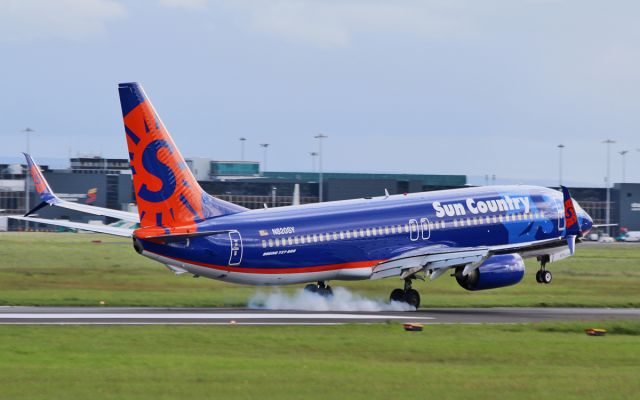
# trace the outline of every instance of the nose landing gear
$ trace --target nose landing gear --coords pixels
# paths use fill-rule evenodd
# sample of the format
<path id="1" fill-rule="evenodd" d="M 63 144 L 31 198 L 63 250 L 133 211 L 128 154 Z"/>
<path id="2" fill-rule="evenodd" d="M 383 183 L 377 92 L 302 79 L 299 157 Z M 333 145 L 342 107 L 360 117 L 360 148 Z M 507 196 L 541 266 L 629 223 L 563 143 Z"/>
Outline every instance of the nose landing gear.
<path id="1" fill-rule="evenodd" d="M 320 281 L 316 283 L 318 284 L 309 284 L 305 286 L 304 290 L 307 292 L 318 294 L 324 297 L 328 297 L 333 296 L 332 288 L 323 281 Z"/>
<path id="2" fill-rule="evenodd" d="M 537 271 L 536 276 L 536 280 L 539 284 L 540 283 L 548 284 L 552 282 L 553 276 L 552 278 L 552 273 L 546 269 L 546 265 L 548 261 L 547 259 L 543 258 L 539 260 L 541 265 L 539 270 Z"/>
<path id="3" fill-rule="evenodd" d="M 405 279 L 404 289 L 397 288 L 392 291 L 390 297 L 390 301 L 403 302 L 409 304 L 417 309 L 420 304 L 420 297 L 419 292 L 411 288 L 411 279 Z"/>

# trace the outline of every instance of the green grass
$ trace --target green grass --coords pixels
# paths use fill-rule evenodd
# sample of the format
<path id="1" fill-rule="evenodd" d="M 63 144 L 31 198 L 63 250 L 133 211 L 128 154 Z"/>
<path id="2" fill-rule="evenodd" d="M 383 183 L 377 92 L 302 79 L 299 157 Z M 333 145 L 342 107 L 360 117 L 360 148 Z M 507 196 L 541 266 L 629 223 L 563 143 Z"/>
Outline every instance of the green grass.
<path id="1" fill-rule="evenodd" d="M 187 275 L 175 276 L 160 264 L 135 254 L 129 240 L 100 235 L 80 234 L 4 233 L 0 235 L 0 305 L 98 305 L 101 301 L 114 306 L 137 305 L 160 306 L 244 306 L 257 290 L 253 287 L 224 283 L 203 278 L 195 279 Z M 622 245 L 604 246 L 580 245 L 576 256 L 550 265 L 555 281 L 550 285 L 536 284 L 534 276 L 537 266 L 535 261 L 527 262 L 527 274 L 520 284 L 512 287 L 478 292 L 468 292 L 458 286 L 454 279 L 446 276 L 429 283 L 416 282 L 415 287 L 421 292 L 423 307 L 558 306 L 583 307 L 640 307 L 640 245 Z M 393 288 L 400 286 L 400 279 L 391 278 L 380 281 L 332 282 L 333 285 L 348 287 L 357 293 L 371 298 L 386 299 Z M 291 291 L 303 286 L 299 285 L 286 289 Z M 91 243 L 98 239 L 102 243 Z"/>
<path id="2" fill-rule="evenodd" d="M 423 332 L 404 332 L 399 324 L 327 326 L 260 326 L 101 326 L 0 326 L 0 399 L 190 399 L 267 398 L 290 399 L 336 398 L 361 399 L 395 398 L 468 399 L 541 399 L 637 398 L 640 392 L 640 322 L 608 322 L 597 325 L 610 329 L 606 337 L 587 337 L 583 331 L 589 323 L 509 325 L 428 325 Z"/>

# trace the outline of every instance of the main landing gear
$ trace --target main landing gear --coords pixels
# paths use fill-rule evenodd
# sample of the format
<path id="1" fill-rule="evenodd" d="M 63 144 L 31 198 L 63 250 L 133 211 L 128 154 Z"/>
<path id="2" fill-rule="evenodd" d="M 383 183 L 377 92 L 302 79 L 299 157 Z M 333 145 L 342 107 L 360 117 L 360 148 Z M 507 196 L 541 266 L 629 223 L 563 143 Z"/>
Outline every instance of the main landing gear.
<path id="1" fill-rule="evenodd" d="M 308 292 L 318 294 L 324 297 L 328 297 L 333 296 L 332 288 L 323 281 L 320 281 L 316 283 L 318 284 L 309 284 L 305 286 L 304 290 Z"/>
<path id="2" fill-rule="evenodd" d="M 391 293 L 390 297 L 390 301 L 403 302 L 409 304 L 417 309 L 420 304 L 420 296 L 417 290 L 411 288 L 411 279 L 405 279 L 404 289 L 394 289 Z"/>
<path id="3" fill-rule="evenodd" d="M 552 282 L 552 273 L 546 269 L 546 265 L 549 259 L 543 258 L 539 259 L 540 263 L 540 269 L 537 271 L 536 276 L 536 280 L 539 284 L 540 283 L 548 284 Z"/>

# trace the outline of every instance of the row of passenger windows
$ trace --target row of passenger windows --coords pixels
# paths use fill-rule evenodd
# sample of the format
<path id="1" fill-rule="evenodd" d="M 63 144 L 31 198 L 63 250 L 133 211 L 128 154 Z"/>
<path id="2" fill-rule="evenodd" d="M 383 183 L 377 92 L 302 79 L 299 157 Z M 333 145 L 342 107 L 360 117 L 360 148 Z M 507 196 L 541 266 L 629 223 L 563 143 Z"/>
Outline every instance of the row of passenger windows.
<path id="1" fill-rule="evenodd" d="M 382 227 L 364 228 L 335 232 L 331 232 L 262 240 L 262 248 L 272 247 L 289 246 L 304 244 L 371 237 L 408 233 L 416 233 L 418 230 L 418 224 L 406 224 L 404 225 L 394 225 Z M 454 227 L 459 227 L 501 223 L 505 222 L 530 220 L 544 217 L 542 210 L 531 213 L 493 216 L 464 218 L 454 219 L 447 222 L 443 221 L 429 221 L 428 226 L 430 231 L 446 228 L 447 224 Z M 426 225 L 426 220 L 421 222 Z"/>

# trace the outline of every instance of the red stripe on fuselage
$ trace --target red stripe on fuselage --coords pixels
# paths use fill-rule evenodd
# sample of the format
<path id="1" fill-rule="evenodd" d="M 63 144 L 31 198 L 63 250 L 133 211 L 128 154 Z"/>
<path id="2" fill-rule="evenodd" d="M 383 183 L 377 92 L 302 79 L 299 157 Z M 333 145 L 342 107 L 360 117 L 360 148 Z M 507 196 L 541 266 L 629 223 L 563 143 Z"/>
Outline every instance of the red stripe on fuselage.
<path id="1" fill-rule="evenodd" d="M 191 264 L 212 269 L 230 272 L 264 274 L 293 274 L 298 273 L 321 272 L 346 269 L 353 269 L 371 267 L 383 260 L 360 261 L 335 264 L 322 265 L 307 267 L 298 267 L 288 268 L 276 267 L 254 268 L 245 268 L 234 266 L 224 266 L 177 258 L 164 255 L 145 250 L 146 252 L 183 263 Z"/>

